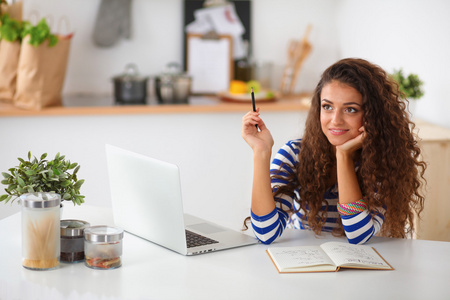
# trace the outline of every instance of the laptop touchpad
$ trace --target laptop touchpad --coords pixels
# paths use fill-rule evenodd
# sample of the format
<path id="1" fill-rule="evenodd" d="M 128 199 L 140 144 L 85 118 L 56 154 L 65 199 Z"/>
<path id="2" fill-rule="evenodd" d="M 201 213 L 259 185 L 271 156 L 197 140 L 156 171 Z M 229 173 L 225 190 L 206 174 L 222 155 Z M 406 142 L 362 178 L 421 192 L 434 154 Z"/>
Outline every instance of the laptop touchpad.
<path id="1" fill-rule="evenodd" d="M 205 234 L 211 234 L 223 231 L 225 231 L 221 228 L 208 223 L 201 223 L 197 224 L 189 225 L 188 227 L 193 229 L 194 230 L 201 232 Z"/>

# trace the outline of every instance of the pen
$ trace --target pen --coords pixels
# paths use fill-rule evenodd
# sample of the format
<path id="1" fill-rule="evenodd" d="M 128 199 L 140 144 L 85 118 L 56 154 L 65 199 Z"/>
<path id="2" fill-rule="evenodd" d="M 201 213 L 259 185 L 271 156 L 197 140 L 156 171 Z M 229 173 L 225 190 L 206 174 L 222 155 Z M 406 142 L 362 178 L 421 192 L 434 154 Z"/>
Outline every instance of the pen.
<path id="1" fill-rule="evenodd" d="M 252 101 L 253 111 L 256 112 L 256 106 L 254 93 L 253 88 L 252 86 L 251 91 Z M 256 123 L 255 127 L 258 129 L 258 125 Z"/>

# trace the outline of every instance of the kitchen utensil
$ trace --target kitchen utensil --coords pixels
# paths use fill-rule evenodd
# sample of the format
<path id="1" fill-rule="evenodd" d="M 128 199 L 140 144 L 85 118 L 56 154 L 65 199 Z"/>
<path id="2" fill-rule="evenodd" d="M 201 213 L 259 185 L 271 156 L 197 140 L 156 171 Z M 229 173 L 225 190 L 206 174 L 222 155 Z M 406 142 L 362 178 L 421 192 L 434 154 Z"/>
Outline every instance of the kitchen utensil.
<path id="1" fill-rule="evenodd" d="M 137 67 L 134 63 L 126 65 L 124 73 L 120 75 L 113 78 L 114 84 L 114 88 L 115 102 L 118 104 L 146 104 L 147 92 L 147 87 L 148 77 L 143 76 L 139 75 Z"/>
<path id="2" fill-rule="evenodd" d="M 312 46 L 308 41 L 308 37 L 312 27 L 311 25 L 308 25 L 304 36 L 301 41 L 291 41 L 288 50 L 288 61 L 285 67 L 282 78 L 280 87 L 280 91 L 284 94 L 288 94 L 288 95 L 293 93 L 299 71 L 303 63 L 306 58 L 311 52 Z M 289 85 L 287 89 L 287 85 Z"/>
<path id="3" fill-rule="evenodd" d="M 154 84 L 155 82 L 155 92 L 157 97 L 158 103 L 163 104 L 175 104 L 188 103 L 188 96 L 190 95 L 191 87 L 191 77 L 186 74 L 181 72 L 178 63 L 169 63 L 167 66 L 166 71 L 159 76 L 155 77 Z"/>

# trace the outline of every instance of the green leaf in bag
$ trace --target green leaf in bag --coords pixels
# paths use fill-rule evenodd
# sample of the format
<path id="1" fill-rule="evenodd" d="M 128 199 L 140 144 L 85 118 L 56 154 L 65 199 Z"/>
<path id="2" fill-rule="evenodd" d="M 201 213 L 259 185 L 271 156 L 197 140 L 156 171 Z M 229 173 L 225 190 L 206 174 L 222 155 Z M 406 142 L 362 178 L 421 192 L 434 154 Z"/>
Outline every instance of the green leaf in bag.
<path id="1" fill-rule="evenodd" d="M 1 26 L 0 27 L 0 39 L 3 39 L 10 42 L 13 42 L 21 39 L 22 23 L 14 19 L 10 18 L 8 14 L 5 14 L 0 17 Z"/>
<path id="2" fill-rule="evenodd" d="M 51 34 L 50 29 L 44 17 L 36 26 L 32 26 L 29 22 L 24 22 L 24 28 L 22 32 L 22 38 L 26 36 L 26 35 L 30 35 L 29 45 L 30 44 L 36 47 L 42 44 L 45 40 L 49 39 L 49 47 L 55 46 L 59 40 L 56 35 Z"/>

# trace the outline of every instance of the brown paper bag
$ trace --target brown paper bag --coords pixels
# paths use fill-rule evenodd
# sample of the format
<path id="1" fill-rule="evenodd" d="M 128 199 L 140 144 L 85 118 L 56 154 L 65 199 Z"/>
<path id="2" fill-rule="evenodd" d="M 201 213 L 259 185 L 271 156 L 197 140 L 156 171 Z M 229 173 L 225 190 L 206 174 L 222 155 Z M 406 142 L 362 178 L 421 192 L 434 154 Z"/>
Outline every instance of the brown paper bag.
<path id="1" fill-rule="evenodd" d="M 22 42 L 18 68 L 16 93 L 14 99 L 14 105 L 21 108 L 28 109 L 39 110 L 45 107 L 62 105 L 62 92 L 66 71 L 71 40 L 71 35 L 67 36 L 58 36 L 58 43 L 52 47 L 48 47 L 48 40 L 44 41 L 40 46 L 36 47 L 29 44 L 30 36 L 26 36 Z"/>
<path id="2" fill-rule="evenodd" d="M 13 99 L 16 89 L 16 81 L 19 58 L 21 45 L 19 41 L 10 42 L 5 40 L 1 40 L 0 43 L 0 101 L 9 103 L 13 103 Z"/>
<path id="3" fill-rule="evenodd" d="M 22 1 L 17 1 L 19 2 L 9 3 L 11 4 L 3 3 L 1 5 L 1 13 L 4 14 L 8 13 L 10 17 L 17 20 L 21 21 L 22 19 L 22 8 L 23 6 Z"/>
<path id="4" fill-rule="evenodd" d="M 3 39 L 0 42 L 0 102 L 12 103 L 16 87 L 17 68 L 19 59 L 20 49 L 20 41 L 10 42 Z M 1 3 L 1 10 L 2 14 L 9 14 L 10 18 L 20 21 L 22 20 L 22 2 L 20 1 L 9 4 L 5 3 Z"/>

